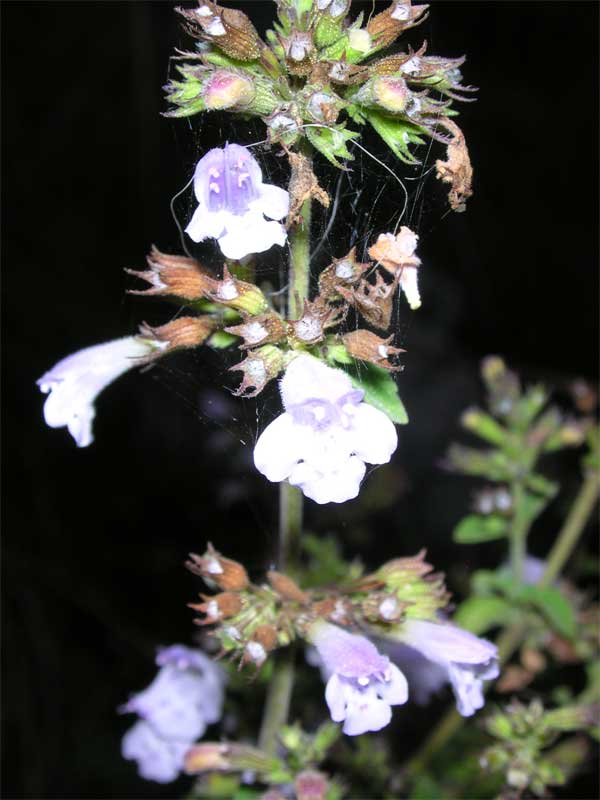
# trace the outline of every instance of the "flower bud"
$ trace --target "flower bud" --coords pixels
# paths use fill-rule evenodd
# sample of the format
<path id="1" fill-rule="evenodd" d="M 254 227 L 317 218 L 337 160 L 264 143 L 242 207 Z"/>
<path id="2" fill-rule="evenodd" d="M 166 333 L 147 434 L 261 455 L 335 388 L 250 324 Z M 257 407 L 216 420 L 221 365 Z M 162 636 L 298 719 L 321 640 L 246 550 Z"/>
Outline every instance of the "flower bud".
<path id="1" fill-rule="evenodd" d="M 194 259 L 161 253 L 154 245 L 146 260 L 150 269 L 143 271 L 137 271 L 126 268 L 127 273 L 146 281 L 150 284 L 151 288 L 144 290 L 128 290 L 128 294 L 155 296 L 174 296 L 187 300 L 198 300 L 204 298 L 211 291 L 216 290 L 218 283 L 202 265 Z"/>
<path id="2" fill-rule="evenodd" d="M 166 353 L 181 349 L 193 348 L 202 345 L 217 327 L 216 319 L 208 315 L 204 315 L 197 317 L 180 317 L 167 324 L 157 327 L 150 326 L 146 323 L 141 324 L 139 330 L 142 337 L 149 340 L 156 345 L 157 350 L 149 356 L 147 360 L 152 360 Z"/>
<path id="3" fill-rule="evenodd" d="M 218 70 L 211 74 L 203 87 L 203 96 L 207 110 L 218 110 L 229 109 L 242 110 L 249 106 L 255 95 L 255 90 L 251 80 L 237 72 L 226 70 Z"/>
<path id="4" fill-rule="evenodd" d="M 209 771 L 237 771 L 252 770 L 264 773 L 278 765 L 278 761 L 271 758 L 259 749 L 233 743 L 224 743 L 208 742 L 195 745 L 186 753 L 184 770 L 188 774 L 198 774 Z"/>
<path id="5" fill-rule="evenodd" d="M 372 91 L 373 101 L 378 105 L 393 113 L 399 113 L 405 110 L 410 93 L 405 81 L 399 77 L 382 77 L 374 80 L 372 84 Z"/>
<path id="6" fill-rule="evenodd" d="M 310 75 L 315 58 L 315 51 L 311 32 L 305 31 L 292 30 L 290 36 L 282 39 L 286 60 L 286 64 L 291 74 L 304 77 Z"/>
<path id="7" fill-rule="evenodd" d="M 249 584 L 248 576 L 244 567 L 239 563 L 224 557 L 214 549 L 209 542 L 205 556 L 190 553 L 190 561 L 186 561 L 186 567 L 192 572 L 204 578 L 208 585 L 213 584 L 226 591 L 240 591 L 246 588 Z"/>
<path id="8" fill-rule="evenodd" d="M 348 39 L 350 48 L 362 54 L 367 54 L 372 48 L 372 38 L 368 30 L 364 29 L 360 29 L 352 28 L 348 33 Z"/>
<path id="9" fill-rule="evenodd" d="M 283 368 L 284 364 L 283 354 L 278 348 L 272 345 L 265 345 L 250 352 L 245 360 L 230 368 L 231 371 L 243 371 L 242 383 L 234 393 L 239 396 L 252 397 L 260 393 L 269 381 L 277 376 Z"/>
<path id="10" fill-rule="evenodd" d="M 395 365 L 388 360 L 389 356 L 396 355 L 407 351 L 390 345 L 393 336 L 383 339 L 371 332 L 363 329 L 360 329 L 344 335 L 342 339 L 346 348 L 350 355 L 357 359 L 370 362 L 389 370 L 398 370 L 402 368 Z"/>
<path id="11" fill-rule="evenodd" d="M 272 587 L 283 599 L 305 604 L 310 600 L 309 594 L 301 590 L 299 586 L 288 576 L 279 572 L 271 570 L 267 572 L 267 579 Z"/>
<path id="12" fill-rule="evenodd" d="M 200 625 L 206 625 L 213 624 L 221 620 L 237 615 L 242 610 L 242 601 L 238 593 L 232 592 L 223 592 L 213 596 L 201 595 L 204 602 L 196 604 L 189 603 L 188 606 L 196 611 L 205 615 L 204 619 L 194 621 Z"/>
<path id="13" fill-rule="evenodd" d="M 376 623 L 389 623 L 398 622 L 403 615 L 403 611 L 407 604 L 402 602 L 393 594 L 382 592 L 371 592 L 367 598 L 362 602 L 361 609 L 364 616 L 368 621 Z"/>
<path id="14" fill-rule="evenodd" d="M 309 95 L 306 101 L 306 110 L 310 118 L 319 122 L 323 122 L 330 125 L 335 124 L 339 116 L 340 104 L 339 98 L 325 91 L 317 91 Z"/>
<path id="15" fill-rule="evenodd" d="M 297 774 L 294 785 L 297 800 L 325 800 L 329 787 L 327 776 L 323 773 L 312 770 L 307 770 Z"/>

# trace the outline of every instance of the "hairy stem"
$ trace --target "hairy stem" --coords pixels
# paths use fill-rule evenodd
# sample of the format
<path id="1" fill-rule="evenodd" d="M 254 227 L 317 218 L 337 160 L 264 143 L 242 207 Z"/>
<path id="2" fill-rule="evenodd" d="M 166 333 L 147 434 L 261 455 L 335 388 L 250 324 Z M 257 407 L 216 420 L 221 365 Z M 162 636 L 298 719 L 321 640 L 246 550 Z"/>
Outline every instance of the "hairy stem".
<path id="1" fill-rule="evenodd" d="M 287 722 L 294 679 L 294 665 L 295 649 L 293 644 L 276 655 L 273 676 L 269 684 L 259 739 L 260 748 L 272 756 L 277 752 L 279 730 Z M 297 320 L 302 314 L 304 300 L 308 297 L 310 278 L 310 237 L 311 203 L 308 199 L 301 208 L 301 221 L 290 229 L 289 236 L 290 252 L 288 298 L 288 318 Z M 293 572 L 299 557 L 303 510 L 303 496 L 300 490 L 286 482 L 281 482 L 280 487 L 278 568 Z"/>
<path id="2" fill-rule="evenodd" d="M 540 582 L 540 586 L 546 586 L 554 581 L 561 571 L 572 552 L 600 495 L 600 472 L 591 470 L 586 476 L 580 490 L 548 557 L 544 574 Z"/>
<path id="3" fill-rule="evenodd" d="M 596 471 L 587 474 L 583 484 L 549 555 L 545 572 L 539 584 L 543 587 L 556 579 L 572 552 L 600 496 L 600 474 Z M 450 709 L 442 718 L 415 756 L 406 765 L 406 775 L 414 777 L 425 769 L 436 752 L 447 744 L 450 739 L 462 726 L 464 719 L 454 709 Z M 503 630 L 497 641 L 500 664 L 505 664 L 518 648 L 526 632 L 526 626 L 521 622 L 516 622 Z M 511 563 L 514 571 L 515 563 L 512 559 L 514 554 L 511 549 Z M 521 538 L 525 542 L 526 528 L 524 534 Z"/>

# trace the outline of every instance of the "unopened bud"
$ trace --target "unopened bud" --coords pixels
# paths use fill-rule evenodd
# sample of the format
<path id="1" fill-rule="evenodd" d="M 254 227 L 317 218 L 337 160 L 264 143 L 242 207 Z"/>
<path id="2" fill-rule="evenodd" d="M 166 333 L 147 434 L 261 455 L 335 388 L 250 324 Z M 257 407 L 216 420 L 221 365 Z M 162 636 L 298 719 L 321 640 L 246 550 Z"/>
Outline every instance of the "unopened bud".
<path id="1" fill-rule="evenodd" d="M 228 759 L 229 747 L 227 744 L 215 743 L 203 743 L 192 747 L 186 754 L 184 764 L 184 771 L 188 774 L 197 774 L 209 771 L 226 771 L 232 768 L 230 760 Z"/>
<path id="2" fill-rule="evenodd" d="M 247 15 L 237 9 L 225 8 L 219 6 L 210 0 L 203 0 L 197 9 L 176 9 L 186 20 L 188 33 L 195 37 L 209 41 L 229 56 L 240 61 L 253 61 L 260 56 L 262 44 L 259 36 Z"/>
<path id="3" fill-rule="evenodd" d="M 218 70 L 210 75 L 203 88 L 203 95 L 207 110 L 238 109 L 244 109 L 251 103 L 255 95 L 255 90 L 251 80 L 237 72 L 225 70 Z"/>
<path id="4" fill-rule="evenodd" d="M 293 30 L 289 37 L 282 39 L 286 60 L 286 64 L 291 74 L 301 76 L 307 76 L 311 71 L 315 53 L 312 35 L 310 32 L 304 31 Z"/>
<path id="5" fill-rule="evenodd" d="M 389 370 L 397 370 L 401 368 L 388 360 L 390 356 L 394 356 L 407 351 L 400 348 L 395 347 L 390 344 L 394 336 L 384 339 L 369 331 L 360 329 L 344 335 L 342 339 L 349 354 L 356 359 L 370 362 Z"/>
<path id="6" fill-rule="evenodd" d="M 284 599 L 289 600 L 303 604 L 309 602 L 310 597 L 306 592 L 302 591 L 298 585 L 288 576 L 279 572 L 271 570 L 267 572 L 267 579 L 274 590 Z"/>
<path id="7" fill-rule="evenodd" d="M 375 79 L 371 86 L 373 101 L 378 105 L 393 113 L 400 113 L 405 109 L 410 92 L 404 80 L 399 77 L 383 77 Z"/>
<path id="8" fill-rule="evenodd" d="M 354 50 L 362 54 L 367 54 L 372 48 L 372 38 L 368 30 L 364 29 L 360 29 L 352 28 L 348 34 L 349 46 Z"/>
<path id="9" fill-rule="evenodd" d="M 209 585 L 213 584 L 226 591 L 242 591 L 250 584 L 245 568 L 237 562 L 226 558 L 216 551 L 210 543 L 203 557 L 196 554 L 190 554 L 190 560 L 186 562 L 186 566 L 192 573 L 202 576 Z"/>
<path id="10" fill-rule="evenodd" d="M 327 776 L 323 773 L 312 770 L 307 770 L 297 774 L 294 785 L 297 800 L 325 800 L 329 787 Z"/>
<path id="11" fill-rule="evenodd" d="M 377 49 L 385 48 L 392 44 L 402 32 L 420 23 L 425 19 L 424 15 L 428 5 L 416 5 L 412 6 L 410 0 L 397 0 L 393 4 L 379 14 L 372 17 L 367 24 L 367 29 L 370 34 Z"/>
<path id="12" fill-rule="evenodd" d="M 363 602 L 361 607 L 362 612 L 366 619 L 372 622 L 387 623 L 398 622 L 401 618 L 406 604 L 399 601 L 397 597 L 393 594 L 382 592 L 372 592 Z"/>

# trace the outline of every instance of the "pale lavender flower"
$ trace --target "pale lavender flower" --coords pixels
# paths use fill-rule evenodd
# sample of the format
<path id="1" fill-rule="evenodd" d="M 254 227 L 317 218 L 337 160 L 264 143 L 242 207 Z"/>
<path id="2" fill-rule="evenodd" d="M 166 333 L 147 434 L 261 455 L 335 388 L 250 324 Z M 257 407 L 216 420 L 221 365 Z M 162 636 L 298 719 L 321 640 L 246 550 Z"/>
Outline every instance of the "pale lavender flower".
<path id="1" fill-rule="evenodd" d="M 262 433 L 255 446 L 254 459 L 257 469 L 271 481 L 277 482 L 289 479 L 290 484 L 299 486 L 305 495 L 320 504 L 332 502 L 340 503 L 356 497 L 366 470 L 365 463 L 380 464 L 388 462 L 397 445 L 397 437 L 394 425 L 384 413 L 363 401 L 363 392 L 354 388 L 348 375 L 341 370 L 331 368 L 312 356 L 299 355 L 290 363 L 280 384 L 281 394 L 285 412 L 275 419 Z"/>
<path id="2" fill-rule="evenodd" d="M 47 424 L 52 428 L 67 426 L 78 447 L 86 447 L 93 442 L 92 424 L 95 416 L 95 400 L 102 390 L 128 370 L 140 364 L 142 359 L 155 349 L 155 345 L 139 337 L 126 337 L 86 348 L 68 356 L 59 362 L 41 377 L 37 383 L 41 391 L 49 395 L 44 404 L 44 417 Z"/>
<path id="3" fill-rule="evenodd" d="M 142 778 L 160 783 L 168 783 L 175 780 L 183 769 L 185 756 L 191 745 L 188 741 L 166 739 L 158 735 L 152 726 L 147 722 L 140 720 L 131 727 L 123 737 L 121 749 L 122 755 L 125 759 L 137 761 L 138 767 L 138 773 Z"/>
<path id="4" fill-rule="evenodd" d="M 212 148 L 197 164 L 194 176 L 194 191 L 199 204 L 186 230 L 191 239 L 199 243 L 208 237 L 217 239 L 223 254 L 229 259 L 240 259 L 249 254 L 266 251 L 274 244 L 285 245 L 286 233 L 283 224 L 272 220 L 280 220 L 287 215 L 289 208 L 289 194 L 284 189 L 263 182 L 260 167 L 248 149 L 236 144 L 228 144 L 223 148 Z"/>
<path id="5" fill-rule="evenodd" d="M 417 651 L 429 661 L 443 669 L 447 680 L 451 683 L 456 698 L 457 708 L 461 716 L 470 716 L 484 706 L 483 681 L 495 679 L 499 674 L 497 646 L 484 639 L 479 638 L 469 632 L 451 624 L 417 620 L 409 620 L 402 625 L 400 636 L 401 641 Z M 439 674 L 434 677 L 434 686 L 440 678 Z M 398 661 L 402 666 L 402 658 Z"/>
<path id="6" fill-rule="evenodd" d="M 324 668 L 330 675 L 326 686 L 325 697 L 333 722 L 344 722 L 343 732 L 352 736 L 380 730 L 391 721 L 391 706 L 405 703 L 408 697 L 408 687 L 404 675 L 386 656 L 382 656 L 374 645 L 365 637 L 353 634 L 329 623 L 319 622 L 311 629 L 310 638 L 316 648 Z"/>
<path id="7" fill-rule="evenodd" d="M 191 745 L 204 734 L 206 727 L 219 719 L 222 711 L 224 679 L 223 672 L 214 662 L 201 652 L 181 645 L 174 645 L 158 652 L 156 662 L 160 669 L 156 677 L 147 689 L 135 695 L 118 710 L 122 713 L 136 713 L 143 720 L 135 724 L 123 738 L 122 753 L 125 758 L 137 760 L 140 776 L 163 782 L 174 780 L 183 765 L 183 757 Z M 153 777 L 154 773 L 163 777 Z"/>

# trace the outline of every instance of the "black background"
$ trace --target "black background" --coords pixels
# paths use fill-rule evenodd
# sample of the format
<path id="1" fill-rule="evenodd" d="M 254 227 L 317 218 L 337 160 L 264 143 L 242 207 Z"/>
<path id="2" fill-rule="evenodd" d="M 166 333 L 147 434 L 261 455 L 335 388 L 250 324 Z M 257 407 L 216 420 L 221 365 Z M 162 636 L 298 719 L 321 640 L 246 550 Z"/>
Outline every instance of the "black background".
<path id="1" fill-rule="evenodd" d="M 181 566 L 187 551 L 202 549 L 207 539 L 260 575 L 274 556 L 276 489 L 248 469 L 253 436 L 277 410 L 273 391 L 255 406 L 232 398 L 222 386 L 235 387 L 216 354 L 184 354 L 147 373 L 130 373 L 100 398 L 93 446 L 78 451 L 66 431 L 45 428 L 36 379 L 60 358 L 84 346 L 134 332 L 139 321 L 165 322 L 173 310 L 123 294 L 130 282 L 121 268 L 140 266 L 152 241 L 168 252 L 180 249 L 168 201 L 187 181 L 199 152 L 200 123 L 160 118 L 171 48 L 188 45 L 169 2 L 9 2 L 3 4 L 4 528 L 4 796 L 34 798 L 175 797 L 185 789 L 144 783 L 119 755 L 120 736 L 131 722 L 116 716 L 115 707 L 152 678 L 155 645 L 190 641 L 193 630 L 186 604 L 201 587 Z M 465 406 L 481 399 L 477 363 L 486 353 L 500 353 L 529 379 L 542 379 L 564 389 L 573 377 L 597 375 L 597 4 L 576 2 L 436 2 L 426 23 L 408 37 L 414 45 L 427 37 L 431 54 L 468 55 L 465 80 L 480 87 L 479 102 L 463 107 L 462 119 L 476 172 L 475 194 L 465 215 L 447 214 L 443 191 L 430 179 L 424 202 L 411 200 L 412 221 L 421 235 L 423 309 L 411 316 L 404 305 L 398 324 L 399 340 L 408 351 L 399 384 L 411 417 L 391 466 L 375 472 L 359 500 L 340 508 L 308 506 L 307 525 L 316 532 L 338 531 L 349 556 L 361 552 L 368 563 L 428 546 L 430 558 L 460 590 L 461 574 L 501 557 L 496 545 L 464 548 L 451 544 L 450 531 L 469 503 L 469 483 L 441 471 L 436 464 L 458 431 L 457 416 Z M 322 249 L 322 259 L 343 254 L 351 227 L 361 240 L 376 227 L 385 230 L 401 197 L 390 182 L 370 219 L 350 219 L 347 206 Z M 207 118 L 202 148 L 237 137 L 242 144 L 263 138 L 259 125 L 241 123 L 235 135 L 229 118 Z M 564 499 L 556 501 L 533 538 L 533 549 L 542 556 L 575 487 L 575 469 L 568 473 Z M 369 213 L 387 173 L 361 156 L 347 192 L 361 184 Z M 271 12 L 270 3 L 240 2 L 264 31 Z M 259 156 L 275 175 L 284 174 L 280 159 L 264 151 Z M 374 135 L 362 142 L 392 165 Z M 409 752 L 416 730 L 404 726 L 404 752 Z M 332 189 L 334 171 L 321 167 L 322 181 Z M 191 208 L 184 197 L 177 205 L 184 218 Z"/>

